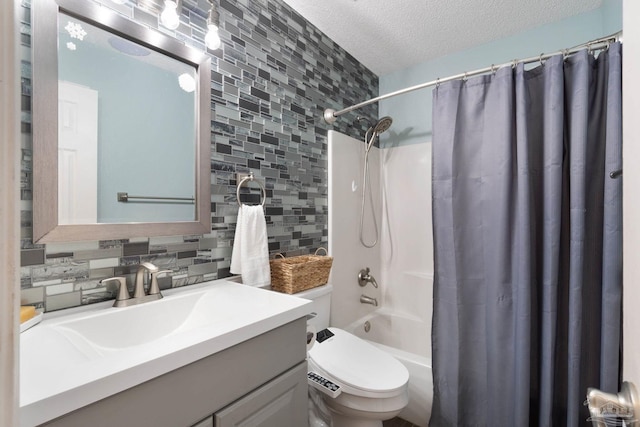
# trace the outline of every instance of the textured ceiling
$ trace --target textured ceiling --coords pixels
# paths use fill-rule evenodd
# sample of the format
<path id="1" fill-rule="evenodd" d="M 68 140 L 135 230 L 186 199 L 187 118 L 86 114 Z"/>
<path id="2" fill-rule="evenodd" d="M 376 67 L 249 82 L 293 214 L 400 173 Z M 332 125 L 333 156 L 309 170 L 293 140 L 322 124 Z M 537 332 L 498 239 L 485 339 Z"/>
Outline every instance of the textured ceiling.
<path id="1" fill-rule="evenodd" d="M 380 76 L 450 53 L 508 36 L 599 7 L 603 0 L 283 0 L 362 63 Z"/>

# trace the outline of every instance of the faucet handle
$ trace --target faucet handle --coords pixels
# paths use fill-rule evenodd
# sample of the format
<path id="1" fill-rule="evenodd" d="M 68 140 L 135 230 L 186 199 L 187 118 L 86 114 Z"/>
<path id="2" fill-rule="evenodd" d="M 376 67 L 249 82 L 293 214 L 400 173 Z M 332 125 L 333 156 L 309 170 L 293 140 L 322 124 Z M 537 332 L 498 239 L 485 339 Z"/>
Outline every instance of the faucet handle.
<path id="1" fill-rule="evenodd" d="M 139 264 L 139 268 L 143 268 L 147 269 L 150 273 L 158 272 L 159 270 L 159 268 L 155 265 L 149 262 L 143 262 Z"/>
<path id="2" fill-rule="evenodd" d="M 369 267 L 364 268 L 366 269 L 361 269 L 358 274 L 358 282 L 360 287 L 363 287 L 369 282 L 370 278 L 370 271 Z"/>
<path id="3" fill-rule="evenodd" d="M 358 274 L 358 282 L 360 287 L 364 287 L 368 283 L 372 283 L 372 284 L 375 288 L 379 288 L 377 282 L 374 277 L 370 274 L 370 269 L 371 268 L 367 267 L 365 269 L 361 269 Z"/>
<path id="4" fill-rule="evenodd" d="M 126 282 L 126 278 L 121 276 L 115 277 L 99 280 L 101 284 L 106 284 L 110 282 L 115 282 L 119 283 L 118 288 L 118 293 L 114 305 L 116 307 L 120 305 L 119 301 L 124 301 L 130 299 L 130 294 L 127 287 Z"/>
<path id="5" fill-rule="evenodd" d="M 170 273 L 173 271 L 171 270 L 157 270 L 159 271 L 155 271 L 151 272 L 151 282 L 149 290 L 148 295 L 154 295 L 158 294 L 161 298 L 162 297 L 157 279 L 157 276 L 164 273 Z"/>

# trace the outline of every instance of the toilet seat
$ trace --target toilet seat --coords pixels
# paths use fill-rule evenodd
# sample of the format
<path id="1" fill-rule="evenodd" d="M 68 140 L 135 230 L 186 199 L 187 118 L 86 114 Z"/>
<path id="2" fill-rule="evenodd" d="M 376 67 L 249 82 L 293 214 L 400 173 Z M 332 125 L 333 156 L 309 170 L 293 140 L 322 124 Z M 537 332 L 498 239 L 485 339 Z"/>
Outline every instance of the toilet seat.
<path id="1" fill-rule="evenodd" d="M 369 343 L 343 330 L 332 327 L 328 329 L 335 335 L 321 342 L 316 342 L 309 352 L 310 366 L 319 370 L 332 381 L 343 387 L 344 391 L 361 397 L 388 397 L 405 392 L 409 377 L 406 367 L 393 357 Z"/>

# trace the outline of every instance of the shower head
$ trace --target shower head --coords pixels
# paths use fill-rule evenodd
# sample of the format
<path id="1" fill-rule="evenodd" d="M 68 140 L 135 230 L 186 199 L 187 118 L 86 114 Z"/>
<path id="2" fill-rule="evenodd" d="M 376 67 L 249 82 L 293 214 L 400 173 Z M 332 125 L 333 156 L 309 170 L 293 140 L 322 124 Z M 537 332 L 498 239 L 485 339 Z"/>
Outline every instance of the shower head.
<path id="1" fill-rule="evenodd" d="M 373 128 L 373 132 L 379 135 L 389 129 L 393 121 L 393 119 L 389 116 L 385 116 L 378 121 Z"/>
<path id="2" fill-rule="evenodd" d="M 389 129 L 393 121 L 393 119 L 389 116 L 385 116 L 377 121 L 374 125 L 369 127 L 365 135 L 366 151 L 367 149 L 367 153 L 373 145 L 376 138 L 382 133 Z"/>

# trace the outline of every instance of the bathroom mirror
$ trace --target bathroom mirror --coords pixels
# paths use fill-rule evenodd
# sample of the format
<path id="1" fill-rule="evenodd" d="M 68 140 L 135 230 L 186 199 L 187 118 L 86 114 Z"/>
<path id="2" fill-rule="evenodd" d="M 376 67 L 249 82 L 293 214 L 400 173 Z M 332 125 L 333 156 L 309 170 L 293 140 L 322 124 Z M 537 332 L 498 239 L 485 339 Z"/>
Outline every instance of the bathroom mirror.
<path id="1" fill-rule="evenodd" d="M 85 0 L 39 0 L 33 2 L 32 48 L 33 86 L 33 240 L 37 242 L 120 239 L 147 236 L 201 234 L 210 233 L 210 60 L 202 51 L 186 46 L 172 38 L 133 22 L 106 8 Z"/>

